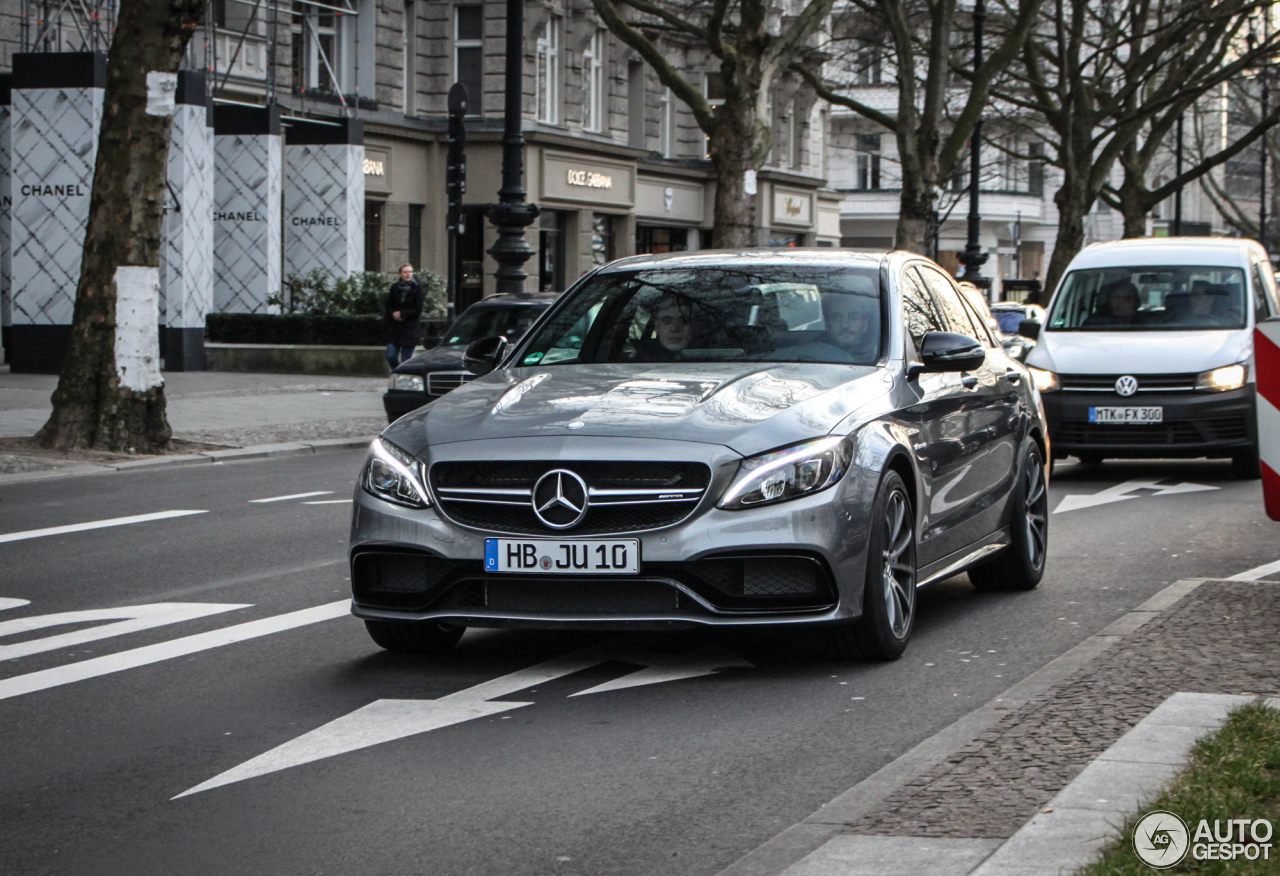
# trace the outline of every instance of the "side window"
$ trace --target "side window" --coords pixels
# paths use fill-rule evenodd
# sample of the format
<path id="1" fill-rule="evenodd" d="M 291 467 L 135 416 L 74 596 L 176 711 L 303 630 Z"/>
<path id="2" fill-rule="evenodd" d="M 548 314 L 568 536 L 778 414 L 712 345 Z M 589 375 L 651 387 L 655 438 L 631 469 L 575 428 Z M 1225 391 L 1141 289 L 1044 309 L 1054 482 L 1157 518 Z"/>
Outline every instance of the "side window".
<path id="1" fill-rule="evenodd" d="M 985 331 L 970 318 L 968 309 L 962 300 L 961 295 L 946 277 L 931 268 L 920 268 L 919 270 L 945 319 L 947 326 L 946 331 L 968 336 L 986 344 L 988 337 Z"/>
<path id="2" fill-rule="evenodd" d="M 901 275 L 899 286 L 902 302 L 904 322 L 908 332 L 916 348 L 919 349 L 923 337 L 926 333 L 934 331 L 949 331 L 947 324 L 939 312 L 933 298 L 929 293 L 913 266 L 908 266 Z"/>
<path id="3" fill-rule="evenodd" d="M 1260 322 L 1272 316 L 1277 314 L 1275 277 L 1269 262 L 1254 263 L 1255 309 L 1255 322 Z"/>

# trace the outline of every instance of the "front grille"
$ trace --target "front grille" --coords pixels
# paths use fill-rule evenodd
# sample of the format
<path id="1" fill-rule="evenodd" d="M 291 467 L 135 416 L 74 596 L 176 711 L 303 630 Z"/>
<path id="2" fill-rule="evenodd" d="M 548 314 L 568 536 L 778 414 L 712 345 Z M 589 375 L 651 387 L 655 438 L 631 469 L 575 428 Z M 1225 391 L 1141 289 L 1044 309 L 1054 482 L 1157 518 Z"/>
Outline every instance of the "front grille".
<path id="1" fill-rule="evenodd" d="M 457 372 L 431 372 L 426 375 L 426 391 L 428 395 L 440 396 L 474 379 L 476 375 L 463 371 Z"/>
<path id="2" fill-rule="evenodd" d="M 710 482 L 711 471 L 705 464 L 688 462 L 538 461 L 437 462 L 430 470 L 431 484 L 442 511 L 457 523 L 489 531 L 523 534 L 549 535 L 562 532 L 576 536 L 649 530 L 677 523 L 693 512 Z M 559 468 L 577 473 L 588 485 L 589 507 L 581 522 L 567 529 L 548 528 L 533 511 L 532 498 L 533 486 L 546 472 Z"/>
<path id="3" fill-rule="evenodd" d="M 494 612 L 565 615 L 574 614 L 655 614 L 675 612 L 681 608 L 679 591 L 664 582 L 648 580 L 591 579 L 570 581 L 541 579 L 524 581 L 501 579 L 463 580 L 431 608 L 486 608 Z"/>
<path id="4" fill-rule="evenodd" d="M 1194 445 L 1216 440 L 1230 440 L 1219 438 L 1215 435 L 1205 436 L 1190 421 L 1178 421 L 1147 425 L 1099 425 L 1078 422 L 1062 422 L 1053 436 L 1053 442 L 1073 446 L 1109 446 Z M 1242 421 L 1239 428 L 1244 429 Z"/>
<path id="5" fill-rule="evenodd" d="M 1190 391 L 1194 389 L 1197 373 L 1165 373 L 1163 374 L 1131 374 L 1138 382 L 1138 393 L 1151 392 Z M 1115 383 L 1123 374 L 1059 374 L 1061 389 L 1068 391 L 1115 392 Z"/>

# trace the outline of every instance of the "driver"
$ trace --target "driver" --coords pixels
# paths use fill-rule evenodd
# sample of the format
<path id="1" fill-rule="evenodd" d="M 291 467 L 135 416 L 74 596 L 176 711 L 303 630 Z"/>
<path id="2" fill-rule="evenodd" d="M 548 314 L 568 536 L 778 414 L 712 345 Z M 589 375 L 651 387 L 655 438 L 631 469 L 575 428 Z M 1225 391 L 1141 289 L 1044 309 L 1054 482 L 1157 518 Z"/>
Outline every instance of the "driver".
<path id="1" fill-rule="evenodd" d="M 630 358 L 635 358 L 645 361 L 676 361 L 693 340 L 693 326 L 690 302 L 682 296 L 666 293 L 653 305 L 651 322 L 655 337 L 641 339 L 634 344 L 628 354 Z"/>
<path id="2" fill-rule="evenodd" d="M 878 314 L 878 300 L 866 296 L 846 293 L 827 292 L 822 295 L 821 302 L 825 326 L 825 330 L 815 341 L 838 347 L 856 361 L 862 363 L 871 363 L 874 359 L 879 345 Z"/>
<path id="3" fill-rule="evenodd" d="M 1083 324 L 1087 327 L 1127 326 L 1134 323 L 1140 306 L 1140 297 L 1137 287 L 1130 281 L 1117 281 L 1109 286 L 1106 291 L 1106 310 L 1091 315 Z"/>

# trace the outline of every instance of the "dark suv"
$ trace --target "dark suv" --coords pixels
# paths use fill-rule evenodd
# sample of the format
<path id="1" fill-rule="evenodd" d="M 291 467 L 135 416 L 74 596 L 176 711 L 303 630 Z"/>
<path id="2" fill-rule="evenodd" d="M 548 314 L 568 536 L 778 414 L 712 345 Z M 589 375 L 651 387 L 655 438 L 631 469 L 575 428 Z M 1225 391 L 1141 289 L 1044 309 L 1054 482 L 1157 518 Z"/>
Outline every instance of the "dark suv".
<path id="1" fill-rule="evenodd" d="M 389 423 L 441 396 L 475 377 L 463 367 L 463 355 L 468 345 L 475 340 L 487 337 L 502 336 L 513 342 L 522 335 L 555 299 L 556 295 L 541 295 L 526 297 L 497 295 L 482 300 L 468 308 L 449 328 L 443 337 L 434 345 L 403 363 L 391 373 L 384 401 Z"/>

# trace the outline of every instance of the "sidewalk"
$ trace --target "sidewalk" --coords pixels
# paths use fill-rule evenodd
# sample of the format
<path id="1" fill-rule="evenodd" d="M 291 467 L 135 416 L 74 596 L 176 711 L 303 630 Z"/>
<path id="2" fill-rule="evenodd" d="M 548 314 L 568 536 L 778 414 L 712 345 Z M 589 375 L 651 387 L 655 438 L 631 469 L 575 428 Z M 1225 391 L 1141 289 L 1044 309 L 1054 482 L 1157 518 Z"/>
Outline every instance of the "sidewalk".
<path id="1" fill-rule="evenodd" d="M 198 372 L 165 373 L 168 418 L 176 440 L 227 448 L 369 436 L 379 433 L 387 424 L 381 400 L 386 384 L 385 378 Z M 0 371 L 0 438 L 30 437 L 47 421 L 50 411 L 50 397 L 58 381 L 55 375 L 10 374 L 6 368 Z M 0 450 L 0 473 L 41 470 L 74 464 L 76 460 L 60 460 Z"/>
<path id="2" fill-rule="evenodd" d="M 936 876 L 965 876 L 999 849 L 1113 745 L 1175 693 L 1276 696 L 1280 689 L 1280 582 L 1206 579 L 1178 583 L 1091 639 L 994 701 L 905 756 L 722 872 L 722 876 L 785 874 L 789 876 L 887 876 L 908 871 Z M 1009 868 L 992 857 L 991 864 L 1002 873 L 1056 872 L 1051 852 L 1043 846 L 1038 853 L 1040 867 Z M 1096 841 L 1097 823 L 1090 824 L 1074 842 Z M 1023 698 L 1021 691 L 1038 687 L 1038 691 Z"/>

